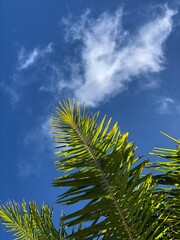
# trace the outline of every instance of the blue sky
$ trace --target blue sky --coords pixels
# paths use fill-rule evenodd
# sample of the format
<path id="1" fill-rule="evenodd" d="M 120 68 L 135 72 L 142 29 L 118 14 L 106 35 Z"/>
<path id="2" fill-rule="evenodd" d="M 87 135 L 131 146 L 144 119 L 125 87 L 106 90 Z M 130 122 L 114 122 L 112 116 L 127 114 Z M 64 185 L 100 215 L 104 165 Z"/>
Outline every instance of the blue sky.
<path id="1" fill-rule="evenodd" d="M 86 0 L 53 0 L 24 1 L 20 0 L 0 0 L 1 19 L 0 56 L 1 67 L 0 72 L 0 131 L 1 135 L 0 154 L 1 165 L 0 172 L 0 198 L 3 202 L 10 199 L 21 201 L 25 198 L 27 201 L 36 200 L 38 204 L 45 203 L 53 204 L 62 190 L 51 188 L 51 180 L 57 176 L 54 167 L 54 146 L 50 132 L 49 120 L 58 101 L 68 97 L 77 99 L 81 102 L 85 102 L 92 112 L 100 110 L 102 115 L 106 113 L 113 118 L 114 122 L 118 121 L 122 132 L 130 131 L 130 140 L 134 141 L 139 148 L 138 152 L 148 157 L 148 153 L 154 145 L 160 147 L 173 145 L 160 134 L 161 130 L 175 137 L 180 137 L 180 96 L 179 92 L 180 86 L 179 78 L 180 74 L 180 17 L 178 1 L 140 0 L 136 1 Z M 14 239 L 5 233 L 0 225 L 0 239 Z M 64 207 L 56 206 L 57 212 Z"/>

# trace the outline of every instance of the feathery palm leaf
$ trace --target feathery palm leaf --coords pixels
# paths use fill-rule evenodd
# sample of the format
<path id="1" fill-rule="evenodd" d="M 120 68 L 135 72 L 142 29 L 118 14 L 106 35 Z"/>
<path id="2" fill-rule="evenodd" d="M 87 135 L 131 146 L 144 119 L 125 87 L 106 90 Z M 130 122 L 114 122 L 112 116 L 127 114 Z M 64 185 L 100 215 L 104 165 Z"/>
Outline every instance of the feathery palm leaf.
<path id="1" fill-rule="evenodd" d="M 57 171 L 64 171 L 65 175 L 59 177 L 54 180 L 53 185 L 59 187 L 68 187 L 67 191 L 59 197 L 58 202 L 61 203 L 71 204 L 88 199 L 88 203 L 83 208 L 67 215 L 64 219 L 69 227 L 74 225 L 87 222 L 86 228 L 73 233 L 69 238 L 86 239 L 95 239 L 100 236 L 103 239 L 135 239 L 137 240 L 164 239 L 167 228 L 162 227 L 165 219 L 161 210 L 161 204 L 164 200 L 164 196 L 156 192 L 156 198 L 150 188 L 152 176 L 148 174 L 141 176 L 142 171 L 148 162 L 148 160 L 142 161 L 135 156 L 136 150 L 133 143 L 127 141 L 128 133 L 124 134 L 120 133 L 117 123 L 110 128 L 111 118 L 105 123 L 106 115 L 98 125 L 98 117 L 99 113 L 94 114 L 91 118 L 84 108 L 81 110 L 79 105 L 76 101 L 72 102 L 68 100 L 56 108 L 55 115 L 52 120 L 55 140 L 59 145 L 59 149 L 56 153 L 59 159 L 56 162 Z"/>
<path id="2" fill-rule="evenodd" d="M 178 144 L 177 149 L 161 148 L 154 148 L 154 149 L 151 153 L 151 154 L 161 158 L 165 158 L 165 161 L 158 161 L 150 164 L 150 168 L 157 171 L 159 173 L 153 176 L 153 181 L 157 186 L 156 191 L 160 192 L 167 195 L 168 196 L 164 207 L 165 211 L 169 217 L 167 218 L 166 225 L 171 226 L 169 235 L 173 238 L 169 238 L 171 239 L 180 239 L 180 140 L 173 138 L 166 134 L 162 132 L 164 135 L 173 141 L 177 144 Z M 161 185 L 160 189 L 158 186 Z"/>
<path id="3" fill-rule="evenodd" d="M 52 220 L 52 216 L 53 212 L 49 209 L 48 205 L 42 205 L 41 207 L 41 211 L 39 212 L 38 210 L 35 202 L 31 202 L 28 204 L 28 208 L 27 210 L 27 205 L 25 201 L 24 200 L 21 204 L 14 202 L 8 202 L 0 206 L 0 219 L 3 224 L 7 227 L 9 232 L 14 232 L 15 239 L 32 240 L 61 240 L 65 239 L 63 237 L 64 234 L 61 228 L 61 231 L 62 235 L 57 231 L 53 225 Z"/>

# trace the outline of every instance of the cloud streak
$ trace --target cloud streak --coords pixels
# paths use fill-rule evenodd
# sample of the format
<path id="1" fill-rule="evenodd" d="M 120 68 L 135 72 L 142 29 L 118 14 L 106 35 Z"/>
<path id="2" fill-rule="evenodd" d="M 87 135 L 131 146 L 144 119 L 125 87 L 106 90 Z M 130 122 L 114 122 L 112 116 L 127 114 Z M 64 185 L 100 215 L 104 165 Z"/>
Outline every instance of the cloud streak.
<path id="1" fill-rule="evenodd" d="M 46 54 L 51 53 L 53 51 L 52 47 L 52 43 L 49 43 L 48 46 L 42 49 L 36 48 L 34 48 L 31 52 L 27 53 L 24 48 L 21 48 L 21 49 L 18 56 L 18 70 L 23 70 L 27 69 L 35 63 L 39 58 L 43 58 Z"/>
<path id="2" fill-rule="evenodd" d="M 180 105 L 179 101 L 176 100 L 170 97 L 162 96 L 160 97 L 156 100 L 158 108 L 156 109 L 158 113 L 162 115 L 167 114 L 175 113 L 180 114 Z"/>
<path id="3" fill-rule="evenodd" d="M 175 103 L 175 100 L 169 97 L 162 97 L 158 99 L 157 102 L 159 106 L 158 105 L 157 112 L 160 114 L 167 114 L 171 113 L 172 109 L 172 107 Z"/>
<path id="4" fill-rule="evenodd" d="M 41 80 L 38 74 L 43 72 L 47 68 L 48 70 L 49 65 L 47 64 L 47 60 L 46 55 L 52 53 L 53 51 L 53 44 L 49 43 L 46 47 L 42 48 L 38 47 L 35 48 L 31 51 L 27 51 L 25 48 L 21 47 L 20 52 L 19 50 L 15 71 L 11 78 L 12 81 L 10 83 L 6 83 L 5 81 L 0 82 L 0 90 L 4 91 L 11 98 L 9 98 L 13 108 L 15 108 L 16 104 L 20 101 L 22 92 L 23 92 L 23 87 L 26 86 L 30 85 L 33 81 L 37 81 L 37 82 Z M 25 71 L 28 70 L 32 67 L 33 67 L 32 71 Z M 46 70 L 44 74 L 48 75 Z"/>
<path id="5" fill-rule="evenodd" d="M 65 82 L 58 79 L 58 86 L 61 86 L 61 90 L 65 88 L 70 89 L 75 97 L 81 102 L 86 102 L 86 104 L 93 107 L 97 105 L 104 100 L 121 92 L 128 87 L 128 84 L 139 76 L 146 76 L 149 74 L 156 73 L 162 70 L 165 58 L 164 59 L 163 45 L 173 29 L 173 23 L 172 18 L 176 13 L 174 10 L 170 9 L 165 6 L 160 15 L 143 25 L 136 34 L 131 34 L 122 28 L 122 18 L 123 14 L 122 10 L 118 10 L 115 14 L 103 13 L 98 19 L 91 19 L 88 12 L 81 16 L 80 20 L 76 22 L 72 22 L 72 20 L 64 20 L 67 29 L 66 40 L 71 42 L 78 41 L 81 43 L 80 60 L 81 71 L 78 71 L 75 63 L 71 63 L 71 80 Z"/>

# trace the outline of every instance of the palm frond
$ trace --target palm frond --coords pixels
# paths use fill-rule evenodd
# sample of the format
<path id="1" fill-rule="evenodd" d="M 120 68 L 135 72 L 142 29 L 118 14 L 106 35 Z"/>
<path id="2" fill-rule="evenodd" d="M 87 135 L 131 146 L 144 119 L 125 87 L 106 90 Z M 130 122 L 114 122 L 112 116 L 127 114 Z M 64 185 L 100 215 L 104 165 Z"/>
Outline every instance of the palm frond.
<path id="1" fill-rule="evenodd" d="M 170 239 L 180 239 L 180 140 L 172 137 L 162 132 L 162 134 L 169 138 L 170 140 L 174 141 L 174 142 L 179 145 L 175 148 L 177 149 L 163 148 L 154 148 L 154 149 L 150 154 L 157 156 L 157 157 L 165 159 L 164 161 L 157 161 L 150 164 L 149 163 L 149 167 L 157 172 L 153 177 L 153 181 L 156 186 L 156 192 L 158 192 L 167 195 L 167 200 L 166 200 L 164 208 L 167 215 L 169 215 L 169 216 L 166 221 L 166 225 L 171 226 L 169 234 L 172 238 Z M 157 187 L 160 186 L 162 187 Z"/>
<path id="2" fill-rule="evenodd" d="M 179 189 L 180 187 L 180 140 L 174 138 L 162 132 L 165 136 L 177 143 L 179 145 L 175 148 L 177 149 L 163 148 L 154 148 L 152 152 L 150 152 L 150 154 L 158 157 L 161 158 L 165 159 L 165 161 L 160 161 L 152 162 L 149 164 L 150 168 L 158 172 L 153 176 L 153 180 L 158 184 L 162 184 L 170 187 Z"/>
<path id="3" fill-rule="evenodd" d="M 91 116 L 84 107 L 81 111 L 79 102 L 68 100 L 56 108 L 52 123 L 55 142 L 59 144 L 57 154 L 58 159 L 55 164 L 59 172 L 64 172 L 64 175 L 57 178 L 53 181 L 53 185 L 57 187 L 68 187 L 67 191 L 59 197 L 58 203 L 74 204 L 79 201 L 89 201 L 82 209 L 75 211 L 64 218 L 68 226 L 72 226 L 82 223 L 87 223 L 85 229 L 82 229 L 70 235 L 71 238 L 84 239 L 95 239 L 99 237 L 102 239 L 136 239 L 138 240 L 163 239 L 167 230 L 163 226 L 164 217 L 161 211 L 161 204 L 164 200 L 164 195 L 157 193 L 155 198 L 150 188 L 152 177 L 150 173 L 142 176 L 142 172 L 149 160 L 141 161 L 136 155 L 136 149 L 133 143 L 128 141 L 128 133 L 120 134 L 117 122 L 110 128 L 111 119 L 106 121 L 106 116 L 98 123 L 98 112 Z"/>
<path id="4" fill-rule="evenodd" d="M 37 206 L 35 202 L 32 202 L 28 203 L 28 208 L 25 201 L 24 201 L 20 204 L 16 202 L 8 202 L 0 206 L 0 219 L 3 224 L 7 229 L 8 227 L 8 232 L 14 232 L 15 239 L 32 240 L 62 240 L 65 238 L 62 238 L 60 234 L 55 228 L 52 221 L 52 216 L 53 212 L 50 209 L 48 205 L 42 205 L 41 208 L 40 212 L 38 211 Z"/>

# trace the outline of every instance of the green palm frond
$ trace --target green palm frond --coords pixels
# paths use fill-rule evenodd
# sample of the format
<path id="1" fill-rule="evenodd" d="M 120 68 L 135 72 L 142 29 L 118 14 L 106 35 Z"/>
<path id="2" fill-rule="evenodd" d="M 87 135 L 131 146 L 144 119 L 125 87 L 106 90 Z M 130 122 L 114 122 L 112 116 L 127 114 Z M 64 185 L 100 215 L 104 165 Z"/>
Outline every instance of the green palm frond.
<path id="1" fill-rule="evenodd" d="M 41 211 L 39 212 L 37 208 L 36 202 L 32 202 L 28 203 L 28 208 L 25 201 L 24 201 L 20 204 L 16 202 L 8 202 L 0 206 L 0 219 L 3 224 L 7 228 L 9 232 L 14 232 L 15 239 L 32 240 L 62 240 L 64 239 L 60 234 L 55 228 L 52 222 L 52 216 L 53 212 L 50 210 L 48 205 L 42 205 L 41 207 Z"/>
<path id="2" fill-rule="evenodd" d="M 163 134 L 178 145 L 176 149 L 162 148 L 154 148 L 154 149 L 150 154 L 157 156 L 157 157 L 165 159 L 164 161 L 157 161 L 150 164 L 150 168 L 156 171 L 158 173 L 153 176 L 153 181 L 156 186 L 156 192 L 158 192 L 167 195 L 167 199 L 165 203 L 165 208 L 164 206 L 165 211 L 169 217 L 167 218 L 166 225 L 171 226 L 169 235 L 173 238 L 169 238 L 171 239 L 180 239 L 180 140 L 174 138 L 162 132 L 162 134 Z"/>
<path id="3" fill-rule="evenodd" d="M 179 145 L 177 147 L 176 149 L 164 148 L 154 148 L 154 149 L 150 154 L 154 155 L 160 158 L 164 158 L 166 160 L 164 161 L 157 161 L 150 164 L 150 167 L 154 170 L 159 171 L 157 172 L 161 173 L 154 176 L 154 180 L 156 180 L 158 184 L 170 185 L 176 187 L 180 187 L 180 140 L 174 138 L 162 132 L 163 136 L 164 135 Z"/>
<path id="4" fill-rule="evenodd" d="M 88 202 L 82 209 L 75 211 L 64 218 L 68 226 L 73 226 L 85 222 L 87 227 L 71 234 L 70 238 L 85 239 L 95 239 L 99 237 L 102 239 L 134 239 L 138 240 L 165 239 L 165 235 L 167 228 L 162 227 L 165 219 L 161 210 L 161 206 L 165 199 L 163 194 L 156 193 L 156 198 L 150 189 L 152 177 L 150 173 L 142 176 L 142 172 L 149 160 L 141 161 L 136 155 L 136 149 L 133 143 L 128 141 L 128 133 L 121 134 L 117 123 L 110 127 L 111 123 L 111 118 L 106 122 L 106 116 L 98 123 L 98 112 L 91 116 L 86 111 L 84 107 L 81 111 L 79 104 L 75 101 L 72 102 L 67 100 L 56 109 L 52 122 L 55 142 L 59 144 L 57 154 L 58 159 L 55 164 L 59 172 L 63 171 L 64 175 L 54 180 L 53 185 L 57 187 L 68 187 L 68 190 L 57 199 L 59 203 L 73 204 L 80 201 Z"/>

